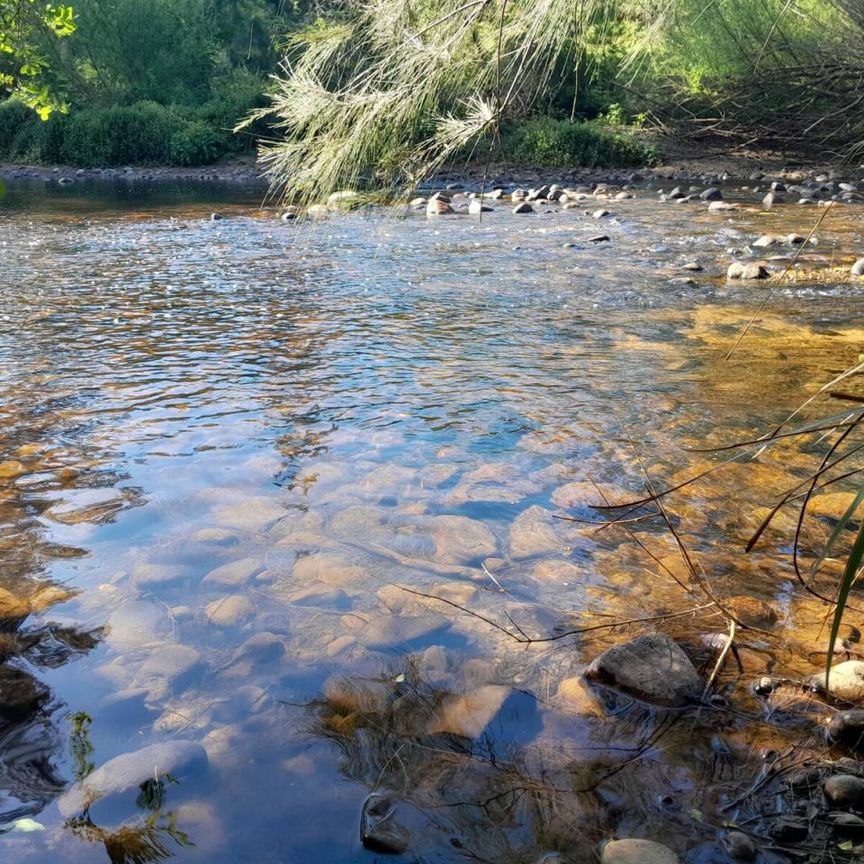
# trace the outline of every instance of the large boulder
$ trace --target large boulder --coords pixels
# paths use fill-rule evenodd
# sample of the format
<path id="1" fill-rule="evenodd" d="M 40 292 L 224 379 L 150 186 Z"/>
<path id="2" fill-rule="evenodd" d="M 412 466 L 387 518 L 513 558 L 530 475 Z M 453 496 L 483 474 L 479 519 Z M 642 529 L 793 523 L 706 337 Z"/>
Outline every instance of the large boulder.
<path id="1" fill-rule="evenodd" d="M 661 634 L 642 635 L 629 642 L 612 647 L 598 656 L 585 672 L 589 679 L 625 692 L 653 704 L 669 707 L 681 707 L 699 698 L 701 688 L 700 678 L 693 664 L 681 648 L 668 636 Z"/>

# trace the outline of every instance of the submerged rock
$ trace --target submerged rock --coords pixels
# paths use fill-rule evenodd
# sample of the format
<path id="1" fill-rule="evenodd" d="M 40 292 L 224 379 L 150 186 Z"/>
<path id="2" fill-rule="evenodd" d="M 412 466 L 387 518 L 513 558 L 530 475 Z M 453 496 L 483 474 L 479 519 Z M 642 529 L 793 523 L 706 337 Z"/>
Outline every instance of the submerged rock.
<path id="1" fill-rule="evenodd" d="M 864 804 L 864 780 L 858 777 L 842 774 L 829 777 L 823 785 L 823 792 L 827 802 L 834 808 L 846 810 L 851 809 L 860 810 Z"/>
<path id="2" fill-rule="evenodd" d="M 398 855 L 406 852 L 410 844 L 410 832 L 396 821 L 396 809 L 392 801 L 384 795 L 373 793 L 367 797 L 363 805 L 361 816 L 360 836 L 363 847 L 376 853 Z"/>
<path id="3" fill-rule="evenodd" d="M 828 680 L 828 687 L 826 688 L 826 674 L 822 673 L 811 677 L 810 682 L 811 686 L 828 693 L 832 697 L 841 701 L 854 704 L 864 703 L 864 662 L 851 660 L 832 666 Z"/>
<path id="4" fill-rule="evenodd" d="M 828 725 L 828 733 L 833 741 L 856 750 L 864 750 L 864 710 L 859 709 L 838 712 L 832 717 Z"/>
<path id="5" fill-rule="evenodd" d="M 679 857 L 674 852 L 664 845 L 651 841 L 640 839 L 623 839 L 611 841 L 605 845 L 602 851 L 601 860 L 602 864 L 679 864 Z"/>
<path id="6" fill-rule="evenodd" d="M 671 707 L 682 707 L 700 696 L 701 682 L 695 667 L 684 652 L 672 639 L 662 634 L 652 634 L 638 637 L 630 642 L 615 646 L 602 653 L 586 670 L 586 675 L 589 679 L 615 688 L 654 704 Z"/>
<path id="7" fill-rule="evenodd" d="M 445 698 L 437 709 L 435 718 L 431 722 L 428 729 L 429 734 L 448 733 L 471 739 L 478 738 L 497 714 L 511 692 L 509 687 L 497 685 L 485 685 L 462 695 L 451 695 Z"/>
<path id="8" fill-rule="evenodd" d="M 758 845 L 747 835 L 739 831 L 730 831 L 723 839 L 723 845 L 731 857 L 736 860 L 749 862 L 755 861 L 759 853 Z"/>
<path id="9" fill-rule="evenodd" d="M 59 800 L 59 810 L 64 817 L 69 818 L 82 812 L 98 800 L 133 789 L 148 780 L 168 775 L 180 782 L 188 775 L 206 769 L 208 762 L 206 752 L 200 744 L 190 741 L 176 740 L 154 744 L 136 751 L 122 754 L 103 764 L 82 781 L 72 786 Z"/>

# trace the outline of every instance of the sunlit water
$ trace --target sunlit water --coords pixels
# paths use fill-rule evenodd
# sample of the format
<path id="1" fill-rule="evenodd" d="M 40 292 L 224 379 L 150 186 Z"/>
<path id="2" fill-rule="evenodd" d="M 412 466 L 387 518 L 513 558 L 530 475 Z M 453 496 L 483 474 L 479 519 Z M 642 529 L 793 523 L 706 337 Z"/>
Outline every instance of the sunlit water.
<path id="1" fill-rule="evenodd" d="M 614 217 L 598 222 L 577 209 L 514 217 L 504 205 L 482 221 L 383 211 L 338 215 L 317 223 L 282 224 L 253 198 L 219 193 L 113 194 L 12 186 L 0 206 L 0 443 L 3 586 L 37 610 L 28 617 L 5 615 L 0 689 L 0 824 L 31 817 L 43 830 L 0 835 L 0 859 L 11 861 L 337 862 L 374 860 L 358 839 L 363 802 L 373 790 L 392 796 L 414 860 L 528 862 L 556 849 L 573 861 L 590 860 L 601 839 L 616 836 L 656 836 L 682 852 L 714 835 L 719 801 L 747 783 L 784 729 L 746 721 L 747 696 L 738 717 L 704 710 L 678 722 L 577 682 L 582 667 L 605 646 L 656 626 L 651 623 L 524 645 L 575 628 L 702 607 L 706 598 L 686 583 L 673 541 L 658 519 L 605 530 L 556 517 L 602 520 L 590 503 L 641 496 L 646 473 L 658 488 L 718 460 L 686 449 L 760 434 L 820 384 L 856 361 L 862 344 L 860 288 L 848 283 L 786 282 L 775 291 L 750 336 L 728 363 L 722 358 L 768 289 L 721 278 L 731 254 L 767 230 L 807 232 L 817 216 L 808 208 L 718 214 L 654 201 L 653 193 L 609 205 Z M 752 556 L 740 548 L 778 492 L 806 474 L 813 459 L 787 443 L 746 468 L 735 466 L 668 503 L 672 518 L 720 596 L 760 596 L 797 621 L 780 625 L 782 649 L 754 638 L 744 681 L 770 670 L 816 671 L 821 607 L 808 605 L 787 561 L 790 535 L 779 530 Z M 116 756 L 172 739 L 202 744 L 209 764 L 182 765 L 173 780 L 70 811 L 59 796 L 78 777 Z M 858 209 L 828 219 L 812 251 L 822 267 L 863 249 Z M 662 625 L 692 646 L 725 625 L 704 611 Z M 680 265 L 695 258 L 707 268 L 690 283 Z M 735 758 L 717 758 L 716 731 L 727 736 Z M 46 580 L 68 591 L 38 601 Z M 720 680 L 733 694 L 737 675 L 731 666 Z M 590 244 L 600 229 L 612 242 Z"/>

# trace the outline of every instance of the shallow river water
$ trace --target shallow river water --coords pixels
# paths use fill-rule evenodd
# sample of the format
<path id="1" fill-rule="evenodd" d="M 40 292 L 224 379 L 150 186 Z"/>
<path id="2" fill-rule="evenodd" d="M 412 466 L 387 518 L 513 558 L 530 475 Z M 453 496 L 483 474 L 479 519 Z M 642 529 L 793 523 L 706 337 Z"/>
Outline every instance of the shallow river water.
<path id="1" fill-rule="evenodd" d="M 683 570 L 673 539 L 657 517 L 597 531 L 601 498 L 621 502 L 685 478 L 722 458 L 691 450 L 759 435 L 858 357 L 864 344 L 862 289 L 837 275 L 783 280 L 731 361 L 722 358 L 768 291 L 759 283 L 727 283 L 723 274 L 732 255 L 766 231 L 807 233 L 820 213 L 798 206 L 722 213 L 658 202 L 652 191 L 606 205 L 614 212 L 600 224 L 579 209 L 438 218 L 389 210 L 340 214 L 319 222 L 282 223 L 253 197 L 228 192 L 130 193 L 10 185 L 0 203 L 0 660 L 0 861 L 373 862 L 377 854 L 360 846 L 362 812 L 370 792 L 387 796 L 395 811 L 385 822 L 406 860 L 530 862 L 557 850 L 569 861 L 591 861 L 604 838 L 635 836 L 659 839 L 683 854 L 716 836 L 729 802 L 753 781 L 767 749 L 782 750 L 802 732 L 767 719 L 744 685 L 767 671 L 792 675 L 819 671 L 825 609 L 799 587 L 788 560 L 793 513 L 749 556 L 742 545 L 780 492 L 806 476 L 826 450 L 816 441 L 787 441 L 668 500 L 670 518 L 718 596 L 759 598 L 779 612 L 772 639 L 759 632 L 742 645 L 743 677 L 729 664 L 716 686 L 736 701 L 733 712 L 704 709 L 674 718 L 582 682 L 583 666 L 607 646 L 659 626 L 697 652 L 726 626 Z M 814 268 L 846 263 L 864 248 L 864 212 L 851 206 L 826 219 L 806 257 Z M 567 636 L 574 628 L 688 611 L 690 615 Z M 87 806 L 87 779 L 124 785 Z M 831 529 L 816 519 L 809 538 L 814 547 Z M 696 259 L 706 270 L 692 274 L 680 265 Z M 591 244 L 599 226 L 611 242 Z"/>

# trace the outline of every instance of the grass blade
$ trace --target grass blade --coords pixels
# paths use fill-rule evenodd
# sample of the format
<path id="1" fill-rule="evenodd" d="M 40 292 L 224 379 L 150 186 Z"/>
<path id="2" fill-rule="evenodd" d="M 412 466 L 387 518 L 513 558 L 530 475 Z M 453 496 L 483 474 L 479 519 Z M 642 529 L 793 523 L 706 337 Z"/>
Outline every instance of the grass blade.
<path id="1" fill-rule="evenodd" d="M 829 642 L 826 666 L 825 690 L 829 692 L 829 680 L 835 645 L 851 588 L 855 581 L 864 553 L 864 522 L 858 529 L 855 541 L 846 564 L 839 588 Z"/>

